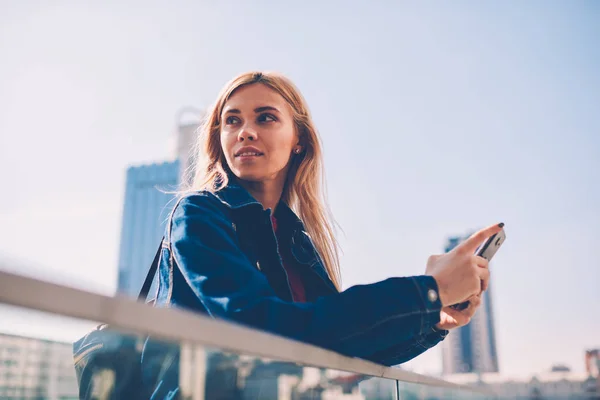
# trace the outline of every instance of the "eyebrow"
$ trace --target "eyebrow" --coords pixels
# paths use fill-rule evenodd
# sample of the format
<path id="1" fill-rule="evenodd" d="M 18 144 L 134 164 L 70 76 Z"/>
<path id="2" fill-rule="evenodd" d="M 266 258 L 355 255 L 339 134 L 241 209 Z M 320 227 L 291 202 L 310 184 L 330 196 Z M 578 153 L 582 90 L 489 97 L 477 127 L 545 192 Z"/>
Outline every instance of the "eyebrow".
<path id="1" fill-rule="evenodd" d="M 256 113 L 260 113 L 266 111 L 274 111 L 280 113 L 280 110 L 275 107 L 271 106 L 262 106 L 254 109 L 255 114 Z M 225 113 L 224 111 L 223 115 L 229 113 L 237 114 L 241 114 L 241 111 L 238 109 L 232 108 L 234 109 L 228 109 Z"/>

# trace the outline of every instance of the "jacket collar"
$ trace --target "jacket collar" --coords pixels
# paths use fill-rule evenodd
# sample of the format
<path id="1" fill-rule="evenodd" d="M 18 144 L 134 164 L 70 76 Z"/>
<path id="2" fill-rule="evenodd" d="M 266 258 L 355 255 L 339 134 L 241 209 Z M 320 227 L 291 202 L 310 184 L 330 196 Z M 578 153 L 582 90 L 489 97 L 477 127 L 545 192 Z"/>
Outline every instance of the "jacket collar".
<path id="1" fill-rule="evenodd" d="M 254 205 L 262 206 L 251 194 L 236 181 L 230 178 L 227 186 L 215 192 L 216 197 L 229 208 L 234 209 L 239 209 L 247 206 Z"/>
<path id="2" fill-rule="evenodd" d="M 228 184 L 223 188 L 214 193 L 217 198 L 227 207 L 233 210 L 238 210 L 254 208 L 259 210 L 263 210 L 263 206 L 244 188 L 238 182 L 235 178 L 230 178 Z M 317 254 L 312 244 L 310 246 L 311 249 L 306 249 L 306 246 L 298 245 L 294 245 L 294 241 L 300 231 L 304 231 L 305 227 L 301 220 L 285 202 L 280 201 L 276 209 L 275 215 L 282 230 L 282 233 L 289 237 L 296 251 L 312 254 Z M 321 262 L 311 264 L 311 268 L 317 273 L 330 289 L 337 293 L 337 290 L 331 281 L 323 265 Z M 301 261 L 296 258 L 300 263 Z"/>
<path id="3" fill-rule="evenodd" d="M 262 210 L 262 204 L 257 201 L 246 189 L 242 187 L 236 179 L 230 177 L 228 183 L 225 187 L 214 193 L 217 198 L 225 205 L 231 209 L 236 210 L 248 207 L 254 207 L 259 206 Z M 281 226 L 297 227 L 304 230 L 304 224 L 285 202 L 280 201 L 276 210 L 276 218 L 281 221 Z"/>

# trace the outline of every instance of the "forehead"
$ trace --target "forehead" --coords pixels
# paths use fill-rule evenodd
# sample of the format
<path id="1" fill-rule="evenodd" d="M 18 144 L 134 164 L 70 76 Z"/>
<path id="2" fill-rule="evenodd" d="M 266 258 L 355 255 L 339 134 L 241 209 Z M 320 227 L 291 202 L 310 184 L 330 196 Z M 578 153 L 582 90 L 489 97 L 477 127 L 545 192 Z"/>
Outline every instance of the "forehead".
<path id="1" fill-rule="evenodd" d="M 268 106 L 274 106 L 283 111 L 283 108 L 287 108 L 288 105 L 284 98 L 278 93 L 272 89 L 260 83 L 253 84 L 247 85 L 236 90 L 226 102 L 223 111 L 224 113 L 229 109 L 237 109 L 241 110 L 246 109 L 253 109 L 257 107 Z"/>

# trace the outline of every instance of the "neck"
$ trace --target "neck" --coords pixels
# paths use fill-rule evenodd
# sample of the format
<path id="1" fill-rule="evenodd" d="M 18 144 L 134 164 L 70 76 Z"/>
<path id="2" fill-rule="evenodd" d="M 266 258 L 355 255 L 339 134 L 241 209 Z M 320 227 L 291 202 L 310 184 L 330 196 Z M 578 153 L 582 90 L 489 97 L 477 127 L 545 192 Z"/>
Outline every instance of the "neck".
<path id="1" fill-rule="evenodd" d="M 260 203 L 261 203 L 264 209 L 270 209 L 273 214 L 281 198 L 285 181 L 280 179 L 269 180 L 256 182 L 250 181 L 245 181 L 240 179 L 239 184 L 243 187 Z"/>

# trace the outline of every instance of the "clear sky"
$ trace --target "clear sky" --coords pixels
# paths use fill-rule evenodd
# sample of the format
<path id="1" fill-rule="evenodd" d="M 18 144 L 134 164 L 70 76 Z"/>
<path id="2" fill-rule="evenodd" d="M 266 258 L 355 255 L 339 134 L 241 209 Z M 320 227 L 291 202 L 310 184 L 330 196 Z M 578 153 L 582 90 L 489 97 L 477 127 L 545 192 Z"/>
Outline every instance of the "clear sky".
<path id="1" fill-rule="evenodd" d="M 205 2 L 109 1 L 93 4 L 71 1 L 30 1 L 3 1 L 0 6 L 0 175 L 3 189 L 0 199 L 0 255 L 21 272 L 111 295 L 115 289 L 125 170 L 128 165 L 168 159 L 177 110 L 183 106 L 208 107 L 223 84 L 237 73 L 253 69 L 279 70 L 293 79 L 307 98 L 324 143 L 331 206 L 342 228 L 344 287 L 394 276 L 423 273 L 428 255 L 442 251 L 447 235 L 462 234 L 491 223 L 505 221 L 508 239 L 491 266 L 501 371 L 511 374 L 527 374 L 547 370 L 555 363 L 564 363 L 582 373 L 585 348 L 600 347 L 600 263 L 597 258 L 600 199 L 600 5 L 597 1 L 461 2 L 372 2 L 306 1 L 283 5 L 270 1 Z M 2 330 L 48 332 L 17 313 L 2 310 Z M 421 373 L 440 371 L 440 349 L 433 349 L 408 365 Z M 62 336 L 55 325 L 53 336 Z"/>

